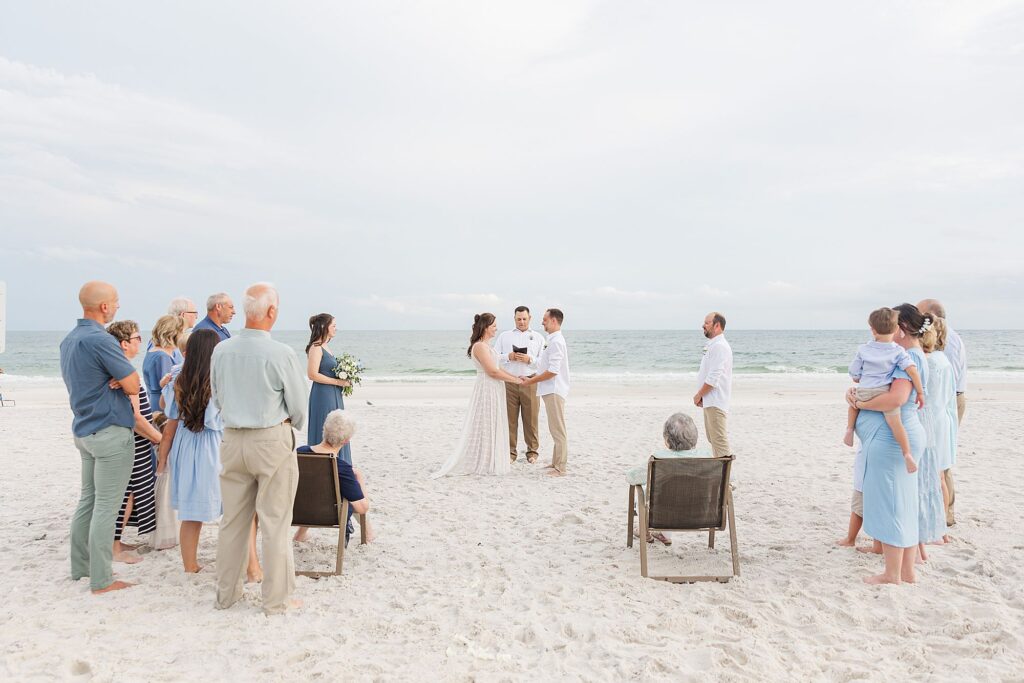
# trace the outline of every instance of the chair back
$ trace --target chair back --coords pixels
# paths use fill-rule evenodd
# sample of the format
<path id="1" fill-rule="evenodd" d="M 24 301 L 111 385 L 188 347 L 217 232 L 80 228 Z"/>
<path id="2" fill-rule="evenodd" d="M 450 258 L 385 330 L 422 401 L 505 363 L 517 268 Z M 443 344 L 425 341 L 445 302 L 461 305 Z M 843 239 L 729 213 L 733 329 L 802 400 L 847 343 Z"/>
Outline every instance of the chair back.
<path id="1" fill-rule="evenodd" d="M 725 505 L 733 456 L 723 458 L 650 458 L 648 465 L 648 527 L 653 529 L 672 530 L 723 530 L 726 522 Z"/>
<path id="2" fill-rule="evenodd" d="M 293 525 L 311 527 L 338 527 L 342 502 L 337 466 L 336 456 L 328 454 L 317 454 L 297 453 L 299 480 L 293 507 Z"/>

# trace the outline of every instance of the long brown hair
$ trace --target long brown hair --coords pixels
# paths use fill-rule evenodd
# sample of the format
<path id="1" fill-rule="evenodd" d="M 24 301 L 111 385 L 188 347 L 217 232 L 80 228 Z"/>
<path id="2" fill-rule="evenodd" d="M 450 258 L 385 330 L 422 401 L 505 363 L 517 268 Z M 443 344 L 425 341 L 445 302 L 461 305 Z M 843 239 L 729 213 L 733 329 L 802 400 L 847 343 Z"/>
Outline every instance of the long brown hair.
<path id="1" fill-rule="evenodd" d="M 472 357 L 472 349 L 474 344 L 482 338 L 486 330 L 496 319 L 493 313 L 485 312 L 486 313 L 476 314 L 474 318 L 474 322 L 469 346 L 467 350 L 467 357 Z"/>
<path id="2" fill-rule="evenodd" d="M 309 325 L 311 333 L 309 342 L 305 348 L 307 354 L 312 346 L 322 344 L 328 332 L 329 325 L 335 319 L 331 314 L 325 313 L 320 313 L 309 318 Z"/>
<path id="3" fill-rule="evenodd" d="M 219 336 L 215 331 L 208 329 L 200 329 L 191 334 L 186 346 L 185 359 L 182 369 L 175 383 L 175 400 L 178 404 L 180 417 L 186 428 L 197 433 L 203 430 L 205 423 L 205 413 L 211 397 L 211 386 L 210 379 L 211 359 L 214 348 L 220 340 Z"/>

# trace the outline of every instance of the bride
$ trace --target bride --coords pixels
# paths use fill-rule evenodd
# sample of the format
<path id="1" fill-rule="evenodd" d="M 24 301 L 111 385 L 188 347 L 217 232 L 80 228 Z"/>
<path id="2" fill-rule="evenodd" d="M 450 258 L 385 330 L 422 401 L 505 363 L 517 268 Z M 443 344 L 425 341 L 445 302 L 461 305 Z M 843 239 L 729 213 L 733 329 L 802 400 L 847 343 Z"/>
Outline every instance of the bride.
<path id="1" fill-rule="evenodd" d="M 507 474 L 510 470 L 510 459 L 508 454 L 509 430 L 504 383 L 522 384 L 522 379 L 500 369 L 498 365 L 498 354 L 491 344 L 497 332 L 497 324 L 494 314 L 484 313 L 475 316 L 468 354 L 476 368 L 476 378 L 463 431 L 458 446 L 439 470 L 431 476 L 435 478 L 451 474 Z"/>

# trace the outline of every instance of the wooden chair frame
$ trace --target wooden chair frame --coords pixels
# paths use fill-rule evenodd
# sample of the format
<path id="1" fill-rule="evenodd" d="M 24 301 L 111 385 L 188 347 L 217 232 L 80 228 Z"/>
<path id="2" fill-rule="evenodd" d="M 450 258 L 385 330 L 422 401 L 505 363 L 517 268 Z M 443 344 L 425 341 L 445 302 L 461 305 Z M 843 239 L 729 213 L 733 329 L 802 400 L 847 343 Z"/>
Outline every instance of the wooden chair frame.
<path id="1" fill-rule="evenodd" d="M 630 484 L 629 491 L 627 523 L 627 547 L 633 547 L 633 526 L 635 518 L 639 514 L 640 560 L 641 577 L 676 583 L 691 583 L 699 581 L 710 581 L 727 582 L 734 576 L 740 576 L 740 571 L 732 492 L 730 481 L 731 468 L 735 455 L 727 458 L 696 458 L 684 460 L 725 460 L 719 515 L 723 525 L 716 527 L 692 528 L 679 529 L 675 528 L 657 528 L 649 526 L 650 511 L 647 504 L 643 486 Z M 729 530 L 733 574 L 729 575 L 678 576 L 670 575 L 649 576 L 648 569 L 647 537 L 649 532 L 700 532 L 707 531 L 709 535 L 708 548 L 715 548 L 715 531 L 723 531 L 727 526 Z M 648 462 L 646 486 L 649 492 L 652 482 L 654 456 Z"/>
<path id="2" fill-rule="evenodd" d="M 314 578 L 339 575 L 342 573 L 345 547 L 345 536 L 350 502 L 342 497 L 340 483 L 335 455 L 312 453 L 297 453 L 297 458 L 324 458 L 332 461 L 334 502 L 338 513 L 337 522 L 332 524 L 308 524 L 297 522 L 293 519 L 293 526 L 302 526 L 310 528 L 339 528 L 339 535 L 337 543 L 336 563 L 334 571 L 295 571 L 296 575 Z M 366 519 L 366 514 L 358 514 L 360 525 L 360 545 L 367 544 Z"/>

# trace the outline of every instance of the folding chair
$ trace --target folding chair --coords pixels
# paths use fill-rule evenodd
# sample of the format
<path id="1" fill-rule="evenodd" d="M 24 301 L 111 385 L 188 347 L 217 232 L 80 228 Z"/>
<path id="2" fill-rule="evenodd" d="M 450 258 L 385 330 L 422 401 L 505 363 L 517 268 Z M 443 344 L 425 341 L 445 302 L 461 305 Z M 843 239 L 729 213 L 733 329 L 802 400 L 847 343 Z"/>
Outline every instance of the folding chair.
<path id="1" fill-rule="evenodd" d="M 630 484 L 627 525 L 627 547 L 633 547 L 633 519 L 639 514 L 641 576 L 649 578 L 678 583 L 691 583 L 697 581 L 713 581 L 726 582 L 740 573 L 730 476 L 734 456 L 723 458 L 649 458 L 646 489 L 650 500 L 645 499 L 644 487 Z M 723 530 L 729 528 L 733 574 L 721 576 L 648 576 L 647 540 L 648 532 L 678 532 L 689 531 L 709 533 L 708 548 L 714 548 L 715 532 Z"/>
<path id="2" fill-rule="evenodd" d="M 335 571 L 296 571 L 296 574 L 316 578 L 341 574 L 342 570 L 349 502 L 342 498 L 337 466 L 336 455 L 298 453 L 299 480 L 293 508 L 293 526 L 317 528 L 339 528 Z M 366 531 L 365 514 L 360 514 L 360 544 L 366 544 Z"/>

